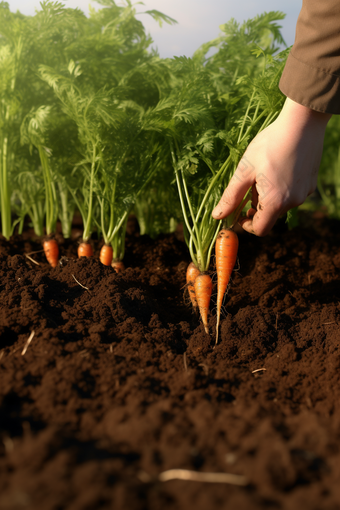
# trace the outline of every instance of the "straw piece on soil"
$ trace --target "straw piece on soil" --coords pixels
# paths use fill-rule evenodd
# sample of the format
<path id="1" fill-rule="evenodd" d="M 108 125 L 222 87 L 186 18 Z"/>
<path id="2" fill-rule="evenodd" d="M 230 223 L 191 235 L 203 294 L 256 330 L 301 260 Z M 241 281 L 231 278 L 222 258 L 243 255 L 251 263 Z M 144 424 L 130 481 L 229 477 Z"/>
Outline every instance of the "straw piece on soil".
<path id="1" fill-rule="evenodd" d="M 200 482 L 211 483 L 220 483 L 231 484 L 235 485 L 244 486 L 248 484 L 248 480 L 245 476 L 226 473 L 200 472 L 183 469 L 171 469 L 158 474 L 158 480 L 164 482 L 172 480 L 184 480 Z"/>
<path id="2" fill-rule="evenodd" d="M 266 371 L 266 368 L 258 368 L 260 369 L 253 370 L 252 373 L 255 373 L 261 371 Z"/>
<path id="3" fill-rule="evenodd" d="M 88 350 L 86 349 L 83 350 L 79 352 L 79 356 L 83 357 L 84 358 L 90 356 L 90 354 Z"/>
<path id="4" fill-rule="evenodd" d="M 24 347 L 21 354 L 24 355 L 25 355 L 26 352 L 35 334 L 35 331 L 33 330 L 30 335 L 26 342 L 26 343 Z"/>
<path id="5" fill-rule="evenodd" d="M 86 290 L 90 293 L 90 290 L 79 282 L 74 275 L 73 273 L 72 276 L 78 285 L 85 289 Z"/>
<path id="6" fill-rule="evenodd" d="M 26 258 L 27 258 L 33 263 L 39 266 L 40 264 L 32 258 L 27 254 L 25 254 Z"/>

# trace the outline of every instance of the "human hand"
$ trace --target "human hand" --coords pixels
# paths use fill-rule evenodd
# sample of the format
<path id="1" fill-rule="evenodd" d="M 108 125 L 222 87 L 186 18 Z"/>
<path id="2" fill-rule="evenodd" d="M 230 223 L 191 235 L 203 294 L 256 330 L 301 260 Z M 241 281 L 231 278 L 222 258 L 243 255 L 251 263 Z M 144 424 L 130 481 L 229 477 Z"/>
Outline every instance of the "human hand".
<path id="1" fill-rule="evenodd" d="M 252 207 L 248 210 L 247 217 L 239 219 L 240 225 L 247 231 L 256 235 L 261 236 L 268 234 L 278 218 L 290 209 L 303 203 L 307 196 L 315 190 L 317 183 L 317 176 L 322 154 L 323 142 L 325 130 L 331 115 L 315 111 L 294 102 L 287 98 L 284 106 L 278 118 L 269 126 L 257 135 L 249 145 L 219 203 L 215 208 L 212 215 L 217 220 L 225 218 L 233 212 L 241 202 L 248 189 L 252 186 Z"/>

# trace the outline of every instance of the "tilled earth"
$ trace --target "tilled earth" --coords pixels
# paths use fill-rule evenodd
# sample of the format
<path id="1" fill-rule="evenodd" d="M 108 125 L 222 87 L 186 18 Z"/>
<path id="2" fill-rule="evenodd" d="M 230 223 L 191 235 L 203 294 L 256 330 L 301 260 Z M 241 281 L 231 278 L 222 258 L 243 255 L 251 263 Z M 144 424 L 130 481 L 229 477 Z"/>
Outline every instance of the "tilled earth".
<path id="1" fill-rule="evenodd" d="M 94 240 L 95 258 L 76 260 L 76 242 L 59 239 L 62 258 L 57 268 L 51 269 L 44 260 L 40 243 L 29 231 L 0 244 L 0 510 L 93 510 L 98 508 L 121 510 L 248 510 L 259 509 L 340 510 L 340 351 L 339 347 L 340 285 L 340 223 L 325 221 L 312 228 L 298 228 L 292 231 L 277 230 L 262 240 L 246 234 L 240 234 L 239 263 L 226 299 L 219 344 L 214 348 L 215 313 L 212 301 L 210 320 L 211 337 L 207 336 L 199 319 L 192 313 L 185 292 L 185 271 L 189 261 L 187 249 L 178 235 L 164 236 L 154 241 L 137 233 L 128 235 L 125 272 L 118 274 L 98 261 L 99 244 Z M 242 474 L 248 482 L 245 486 L 177 480 L 159 481 L 158 474 L 175 468 L 204 472 Z"/>

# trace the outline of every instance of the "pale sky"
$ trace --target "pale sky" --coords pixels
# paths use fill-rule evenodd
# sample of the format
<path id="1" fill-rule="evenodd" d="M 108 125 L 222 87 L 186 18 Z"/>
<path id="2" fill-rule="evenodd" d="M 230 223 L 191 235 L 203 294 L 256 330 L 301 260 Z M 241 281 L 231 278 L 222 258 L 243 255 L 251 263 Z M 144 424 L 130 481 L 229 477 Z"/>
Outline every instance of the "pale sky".
<path id="1" fill-rule="evenodd" d="M 239 23 L 264 12 L 275 11 L 283 11 L 286 15 L 286 19 L 281 22 L 283 36 L 288 46 L 294 43 L 295 27 L 298 15 L 302 5 L 302 0 L 259 0 L 255 1 L 247 0 L 144 0 L 142 5 L 136 6 L 138 12 L 150 9 L 156 9 L 175 19 L 179 23 L 173 27 L 164 23 L 161 29 L 156 22 L 148 16 L 140 14 L 137 18 L 142 21 L 146 29 L 151 35 L 154 41 L 153 46 L 158 48 L 160 56 L 164 58 L 183 55 L 190 57 L 200 45 L 218 36 L 219 32 L 219 25 L 226 23 L 231 18 L 235 18 Z M 34 15 L 35 10 L 40 8 L 40 0 L 7 0 L 12 12 L 17 10 L 27 15 Z M 73 8 L 77 7 L 87 14 L 89 4 L 96 8 L 100 7 L 96 2 L 87 0 L 60 0 L 68 7 Z M 119 6 L 123 3 L 119 0 L 115 0 Z"/>

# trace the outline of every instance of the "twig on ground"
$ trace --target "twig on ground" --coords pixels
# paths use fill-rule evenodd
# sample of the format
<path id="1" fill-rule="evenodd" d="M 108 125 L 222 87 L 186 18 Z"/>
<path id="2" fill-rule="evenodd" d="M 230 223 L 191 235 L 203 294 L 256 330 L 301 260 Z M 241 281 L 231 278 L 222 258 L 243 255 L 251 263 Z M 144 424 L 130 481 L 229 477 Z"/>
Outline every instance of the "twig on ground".
<path id="1" fill-rule="evenodd" d="M 86 290 L 90 293 L 91 293 L 90 290 L 79 282 L 74 275 L 73 273 L 72 276 L 78 285 L 85 289 Z"/>
<path id="2" fill-rule="evenodd" d="M 21 355 L 25 355 L 26 352 L 35 334 L 35 331 L 33 330 L 30 335 L 26 342 L 26 343 L 22 351 Z"/>
<path id="3" fill-rule="evenodd" d="M 258 368 L 260 369 L 253 370 L 252 373 L 255 373 L 261 371 L 266 371 L 266 368 Z"/>
<path id="4" fill-rule="evenodd" d="M 28 255 L 36 254 L 37 253 L 41 253 L 45 251 L 42 249 L 41 250 L 33 251 L 26 254 L 25 253 L 26 257 Z"/>
<path id="5" fill-rule="evenodd" d="M 37 265 L 41 265 L 39 263 L 32 258 L 27 254 L 25 254 L 26 258 L 27 258 L 32 262 Z"/>
<path id="6" fill-rule="evenodd" d="M 80 356 L 84 358 L 89 356 L 90 354 L 87 349 L 83 349 L 85 350 L 79 351 L 78 355 L 79 353 L 79 357 Z"/>
<path id="7" fill-rule="evenodd" d="M 249 483 L 246 477 L 242 475 L 238 475 L 227 473 L 200 472 L 183 469 L 171 469 L 161 473 L 157 476 L 156 480 L 163 482 L 174 480 L 184 480 L 197 482 L 214 483 L 220 483 L 231 484 L 241 486 L 245 486 Z M 142 482 L 147 483 L 153 481 L 153 478 L 145 472 L 141 472 L 137 475 Z"/>

